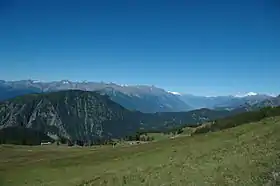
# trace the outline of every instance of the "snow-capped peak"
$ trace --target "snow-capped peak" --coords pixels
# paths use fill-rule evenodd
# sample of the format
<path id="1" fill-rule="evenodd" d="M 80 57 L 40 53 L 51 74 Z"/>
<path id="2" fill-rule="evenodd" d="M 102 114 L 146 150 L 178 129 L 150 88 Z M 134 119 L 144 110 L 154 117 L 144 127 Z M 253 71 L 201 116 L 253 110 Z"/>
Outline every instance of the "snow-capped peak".
<path id="1" fill-rule="evenodd" d="M 241 97 L 254 96 L 258 95 L 258 93 L 253 92 L 249 92 L 245 94 L 240 94 L 233 96 L 236 97 Z"/>
<path id="2" fill-rule="evenodd" d="M 61 80 L 61 83 L 64 84 L 70 84 L 70 81 L 68 80 Z"/>
<path id="3" fill-rule="evenodd" d="M 258 94 L 254 92 L 250 92 L 245 95 L 247 96 L 254 96 L 258 95 Z"/>
<path id="4" fill-rule="evenodd" d="M 178 92 L 168 91 L 168 93 L 176 95 L 180 95 L 182 94 Z"/>
<path id="5" fill-rule="evenodd" d="M 38 80 L 31 80 L 32 83 L 40 83 L 42 81 Z"/>

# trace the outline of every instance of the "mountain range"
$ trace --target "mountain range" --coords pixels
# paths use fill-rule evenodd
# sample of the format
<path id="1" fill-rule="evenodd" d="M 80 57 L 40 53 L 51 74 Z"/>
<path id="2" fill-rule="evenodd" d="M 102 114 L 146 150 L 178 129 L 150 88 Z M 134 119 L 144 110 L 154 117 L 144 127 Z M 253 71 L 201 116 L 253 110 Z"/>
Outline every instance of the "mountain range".
<path id="1" fill-rule="evenodd" d="M 226 110 L 217 111 L 208 109 L 202 109 L 185 112 L 172 112 L 150 113 L 144 113 L 137 111 L 131 111 L 111 100 L 108 95 L 102 95 L 98 92 L 77 90 L 66 90 L 54 92 L 30 94 L 10 99 L 0 103 L 0 130 L 11 128 L 17 129 L 20 127 L 26 129 L 32 129 L 56 138 L 65 138 L 73 140 L 93 140 L 101 138 L 120 138 L 134 133 L 139 130 L 167 130 L 176 127 L 186 125 L 197 125 L 207 121 L 225 117 L 233 115 L 237 113 L 243 112 L 243 110 L 226 111 Z"/>
<path id="2" fill-rule="evenodd" d="M 186 94 L 179 95 L 180 99 L 189 104 L 192 108 L 197 109 L 201 108 L 218 109 L 229 109 L 229 110 L 238 108 L 243 107 L 253 106 L 253 105 L 261 103 L 266 100 L 269 100 L 274 98 L 276 98 L 271 96 L 262 94 L 250 93 L 249 94 L 242 96 L 223 96 L 209 97 L 197 96 Z"/>
<path id="3" fill-rule="evenodd" d="M 126 108 L 130 110 L 137 110 L 146 113 L 164 112 L 168 112 L 187 111 L 193 109 L 181 100 L 177 95 L 171 94 L 160 88 L 153 86 L 138 85 L 132 86 L 120 85 L 112 83 L 82 82 L 74 82 L 66 80 L 59 81 L 55 82 L 41 82 L 30 80 L 22 80 L 20 81 L 0 81 L 0 100 L 3 100 L 30 93 L 35 93 L 52 92 L 64 90 L 75 90 L 94 91 L 98 91 L 101 93 L 109 95 L 112 100 L 120 104 Z"/>
<path id="4" fill-rule="evenodd" d="M 197 96 L 189 94 L 181 94 L 177 92 L 171 92 L 154 86 L 142 85 L 119 85 L 114 83 L 94 82 L 76 82 L 65 80 L 49 82 L 43 82 L 32 80 L 8 81 L 0 80 L 0 101 L 31 93 L 35 93 L 54 92 L 64 90 L 75 90 L 94 91 L 98 91 L 102 94 L 109 95 L 110 99 L 126 108 L 126 109 L 138 111 L 145 113 L 168 112 L 188 111 L 202 108 L 217 109 L 219 110 L 224 109 L 231 110 L 236 108 L 252 106 L 257 104 L 261 104 L 266 100 L 273 100 L 275 97 L 268 95 L 259 94 L 251 92 L 245 95 L 208 97 L 204 96 Z"/>

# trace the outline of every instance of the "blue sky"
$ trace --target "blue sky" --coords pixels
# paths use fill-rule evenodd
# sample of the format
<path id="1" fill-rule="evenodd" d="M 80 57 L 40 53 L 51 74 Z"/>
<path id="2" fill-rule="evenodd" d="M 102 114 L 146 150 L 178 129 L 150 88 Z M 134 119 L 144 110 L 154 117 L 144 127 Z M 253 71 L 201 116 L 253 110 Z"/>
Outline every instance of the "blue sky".
<path id="1" fill-rule="evenodd" d="M 0 0 L 0 79 L 8 80 L 33 79 L 48 81 L 66 79 L 77 81 L 106 81 L 127 84 L 152 84 L 173 91 L 203 95 L 221 95 L 234 94 L 251 91 L 263 93 L 280 93 L 279 81 L 280 77 L 280 4 L 278 0 L 198 0 L 192 1 L 184 0 L 141 0 L 137 1 L 125 0 L 84 1 L 62 0 Z"/>

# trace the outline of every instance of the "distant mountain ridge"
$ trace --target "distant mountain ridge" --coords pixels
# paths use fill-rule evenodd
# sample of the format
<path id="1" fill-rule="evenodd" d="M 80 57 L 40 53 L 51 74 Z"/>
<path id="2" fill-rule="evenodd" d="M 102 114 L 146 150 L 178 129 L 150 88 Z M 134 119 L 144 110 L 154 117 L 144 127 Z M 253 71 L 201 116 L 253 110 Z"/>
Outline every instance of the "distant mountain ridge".
<path id="1" fill-rule="evenodd" d="M 33 93 L 54 92 L 64 90 L 74 90 L 95 91 L 99 91 L 109 95 L 112 100 L 120 104 L 126 108 L 132 110 L 136 110 L 147 113 L 164 112 L 168 112 L 187 111 L 192 109 L 189 105 L 184 102 L 175 95 L 169 93 L 163 89 L 154 86 L 138 85 L 119 85 L 114 83 L 92 82 L 74 82 L 66 80 L 57 81 L 51 82 L 43 82 L 31 80 L 11 81 L 5 81 L 1 80 L 0 83 L 0 100 L 3 100 L 26 94 Z"/>
<path id="2" fill-rule="evenodd" d="M 145 113 L 168 112 L 188 111 L 203 108 L 222 110 L 231 110 L 242 107 L 247 107 L 259 104 L 261 106 L 266 99 L 269 103 L 269 100 L 274 98 L 273 96 L 254 93 L 256 92 L 250 92 L 246 94 L 241 94 L 233 96 L 218 96 L 214 97 L 198 96 L 171 91 L 167 91 L 163 89 L 154 86 L 140 85 L 119 85 L 114 83 L 94 82 L 89 82 L 85 81 L 81 82 L 75 82 L 67 80 L 48 82 L 43 82 L 32 80 L 10 81 L 2 81 L 0 83 L 0 101 L 22 95 L 34 93 L 54 92 L 64 90 L 75 90 L 94 91 L 98 91 L 102 94 L 109 95 L 110 99 L 118 103 L 127 109 L 140 111 Z"/>
<path id="3" fill-rule="evenodd" d="M 257 103 L 251 106 L 254 110 L 255 109 L 266 107 L 276 107 L 280 106 L 280 95 L 276 96 L 278 97 L 272 97 L 270 98 Z"/>
<path id="4" fill-rule="evenodd" d="M 76 140 L 92 140 L 100 138 L 106 138 L 121 137 L 135 132 L 140 129 L 151 130 L 157 129 L 162 130 L 183 125 L 197 125 L 210 120 L 221 118 L 242 112 L 243 111 L 215 111 L 207 109 L 203 109 L 186 112 L 169 112 L 150 114 L 146 114 L 136 111 L 130 111 L 113 101 L 106 95 L 102 95 L 97 92 L 76 90 L 63 91 L 39 94 L 31 94 L 17 97 L 0 103 L 0 130 L 12 127 L 16 128 L 19 127 L 29 128 L 33 130 L 39 131 L 52 136 L 56 136 Z"/>
<path id="5" fill-rule="evenodd" d="M 262 94 L 251 93 L 246 94 L 248 95 L 240 96 L 218 96 L 214 97 L 194 96 L 195 95 L 182 94 L 179 96 L 181 100 L 185 101 L 187 103 L 193 108 L 197 109 L 201 108 L 220 109 L 222 108 L 227 109 L 233 109 L 240 108 L 245 106 L 252 105 L 251 106 L 273 98 L 275 98 L 271 96 Z"/>

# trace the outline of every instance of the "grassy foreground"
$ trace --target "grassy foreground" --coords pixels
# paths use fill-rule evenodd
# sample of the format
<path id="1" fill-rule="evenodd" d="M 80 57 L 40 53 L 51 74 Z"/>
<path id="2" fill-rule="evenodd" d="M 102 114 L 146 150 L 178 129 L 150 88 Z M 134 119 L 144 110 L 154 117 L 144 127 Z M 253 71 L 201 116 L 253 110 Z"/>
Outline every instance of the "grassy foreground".
<path id="1" fill-rule="evenodd" d="M 253 185 L 276 185 L 276 180 L 280 171 L 280 117 L 275 118 L 268 118 L 256 123 L 248 124 L 218 132 L 164 140 L 147 144 L 129 146 L 112 148 L 112 146 L 91 148 L 87 147 L 82 148 L 74 147 L 70 148 L 63 146 L 58 147 L 54 146 L 34 147 L 12 146 L 0 146 L 0 186 L 41 185 L 47 186 L 96 185 L 120 186 L 149 185 L 153 186 L 168 185 L 180 185 L 184 186 L 189 185 Z"/>

